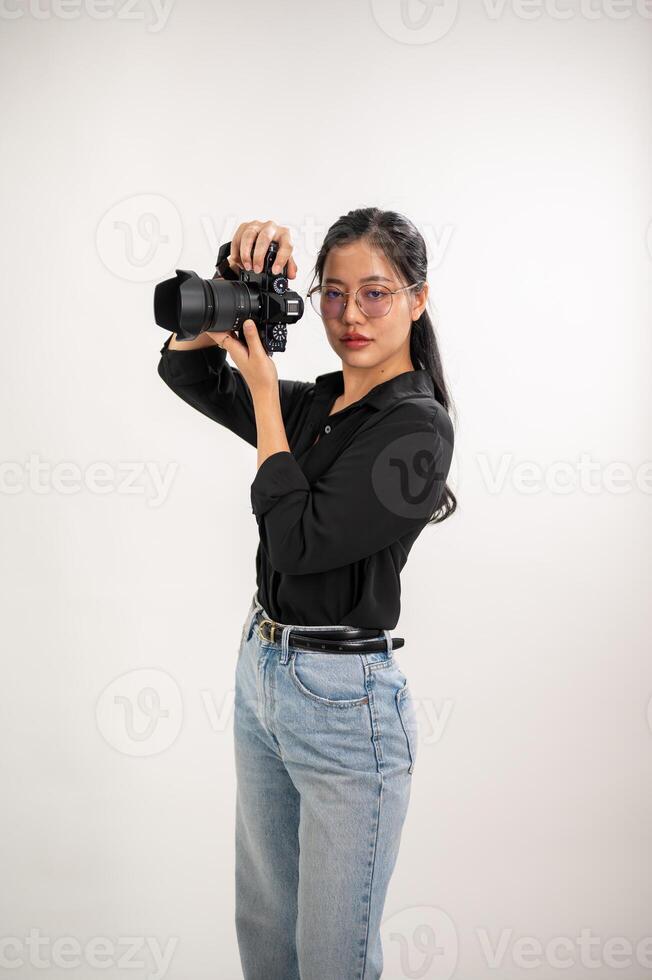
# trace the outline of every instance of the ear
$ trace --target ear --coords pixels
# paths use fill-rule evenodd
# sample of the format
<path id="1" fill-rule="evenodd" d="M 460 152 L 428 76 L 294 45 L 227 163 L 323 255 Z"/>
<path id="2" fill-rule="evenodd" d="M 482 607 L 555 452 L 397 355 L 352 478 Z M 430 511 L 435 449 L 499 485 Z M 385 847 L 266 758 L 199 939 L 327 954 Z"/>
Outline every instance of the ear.
<path id="1" fill-rule="evenodd" d="M 411 312 L 412 320 L 416 321 L 425 310 L 429 293 L 429 285 L 426 280 L 423 284 L 422 288 L 414 293 L 414 301 Z"/>

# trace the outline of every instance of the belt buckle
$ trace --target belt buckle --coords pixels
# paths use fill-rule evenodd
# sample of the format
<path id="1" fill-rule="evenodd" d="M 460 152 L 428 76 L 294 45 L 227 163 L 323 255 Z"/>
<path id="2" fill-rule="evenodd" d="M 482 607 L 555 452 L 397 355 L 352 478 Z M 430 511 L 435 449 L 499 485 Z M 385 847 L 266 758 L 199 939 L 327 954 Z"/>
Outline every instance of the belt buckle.
<path id="1" fill-rule="evenodd" d="M 275 621 L 274 621 L 265 617 L 258 622 L 258 626 L 261 636 L 263 640 L 269 639 L 270 642 L 274 643 L 274 636 L 276 625 Z M 270 634 L 269 638 L 265 637 L 264 632 L 264 626 L 266 623 L 270 623 Z"/>

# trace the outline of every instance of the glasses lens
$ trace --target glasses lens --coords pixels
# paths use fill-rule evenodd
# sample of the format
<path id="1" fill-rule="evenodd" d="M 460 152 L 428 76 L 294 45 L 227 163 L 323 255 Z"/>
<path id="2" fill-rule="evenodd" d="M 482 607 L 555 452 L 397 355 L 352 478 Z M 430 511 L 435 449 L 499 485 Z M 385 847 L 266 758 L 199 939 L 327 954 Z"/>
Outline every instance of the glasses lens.
<path id="1" fill-rule="evenodd" d="M 339 318 L 342 314 L 344 307 L 344 297 L 341 291 L 333 288 L 324 287 L 313 292 L 310 297 L 313 308 L 318 315 L 327 318 Z"/>
<path id="2" fill-rule="evenodd" d="M 385 316 L 389 312 L 392 302 L 392 295 L 388 288 L 381 285 L 365 285 L 359 289 L 357 296 L 359 305 L 364 315 L 370 318 Z M 320 317 L 337 319 L 341 318 L 345 308 L 345 297 L 341 290 L 334 287 L 324 287 L 315 291 L 310 296 L 312 307 Z"/>
<path id="3" fill-rule="evenodd" d="M 391 306 L 392 298 L 391 292 L 386 288 L 380 285 L 365 285 L 358 291 L 358 302 L 365 316 L 372 318 L 385 316 L 389 311 Z"/>

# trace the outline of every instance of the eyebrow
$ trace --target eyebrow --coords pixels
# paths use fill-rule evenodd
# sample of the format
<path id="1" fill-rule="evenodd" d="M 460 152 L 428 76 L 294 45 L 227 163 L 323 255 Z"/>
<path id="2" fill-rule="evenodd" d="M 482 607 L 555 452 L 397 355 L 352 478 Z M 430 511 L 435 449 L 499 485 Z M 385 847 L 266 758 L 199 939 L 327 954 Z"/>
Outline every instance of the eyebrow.
<path id="1" fill-rule="evenodd" d="M 390 283 L 393 281 L 386 277 L 379 275 L 371 275 L 358 280 L 362 283 L 372 282 L 379 281 L 384 281 Z M 341 285 L 345 285 L 344 281 L 337 278 L 329 277 L 324 280 L 324 282 L 336 283 Z"/>

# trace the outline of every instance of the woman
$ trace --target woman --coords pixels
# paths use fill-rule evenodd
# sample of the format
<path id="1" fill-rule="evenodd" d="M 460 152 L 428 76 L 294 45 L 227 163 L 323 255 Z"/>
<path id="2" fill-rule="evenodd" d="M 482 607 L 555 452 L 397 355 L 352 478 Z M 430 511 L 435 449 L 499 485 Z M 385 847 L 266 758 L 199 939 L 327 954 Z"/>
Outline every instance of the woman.
<path id="1" fill-rule="evenodd" d="M 393 650 L 392 634 L 400 612 L 400 571 L 425 524 L 441 522 L 455 510 L 457 500 L 446 485 L 453 448 L 453 427 L 436 339 L 426 305 L 428 295 L 426 245 L 413 223 L 395 213 L 367 207 L 346 214 L 329 229 L 315 265 L 318 284 L 308 293 L 343 369 L 319 375 L 314 382 L 281 381 L 252 321 L 245 323 L 246 346 L 229 332 L 203 333 L 193 342 L 165 341 L 158 370 L 164 381 L 186 402 L 257 447 L 257 472 L 251 486 L 251 501 L 261 537 L 256 556 L 257 586 L 244 624 L 236 670 L 234 734 L 237 787 L 236 828 L 236 928 L 245 980 L 374 980 L 382 974 L 381 917 L 409 799 L 417 742 L 414 704 Z M 260 270 L 271 240 L 280 242 L 274 273 L 288 263 L 288 278 L 297 277 L 289 230 L 272 222 L 242 223 L 232 241 L 229 267 Z M 237 367 L 226 365 L 227 351 Z"/>

